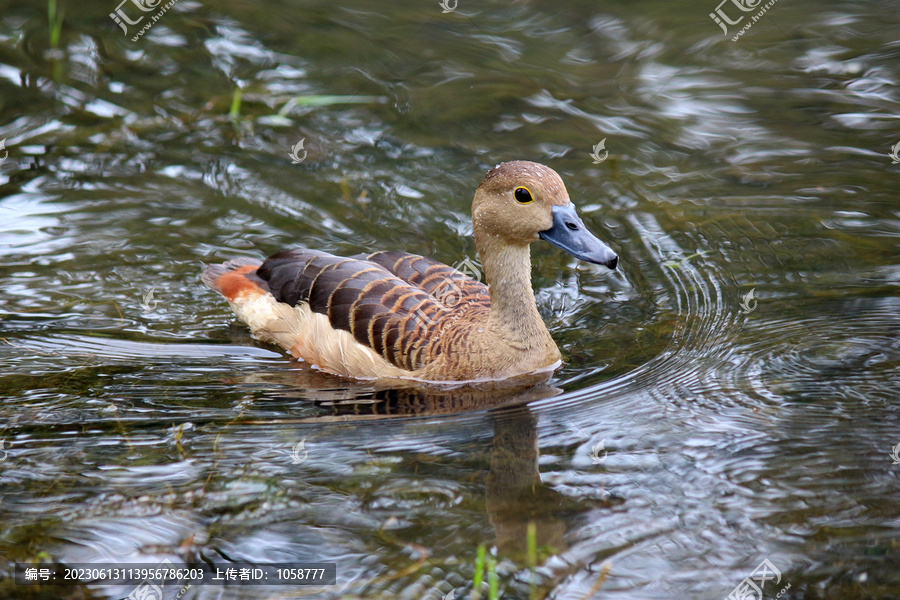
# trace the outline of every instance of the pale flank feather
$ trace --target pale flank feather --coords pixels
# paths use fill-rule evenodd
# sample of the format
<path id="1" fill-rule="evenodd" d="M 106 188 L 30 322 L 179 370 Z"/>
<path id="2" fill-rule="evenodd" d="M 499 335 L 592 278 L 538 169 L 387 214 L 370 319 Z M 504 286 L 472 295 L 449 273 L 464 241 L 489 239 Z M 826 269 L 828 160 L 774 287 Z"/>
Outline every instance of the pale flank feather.
<path id="1" fill-rule="evenodd" d="M 253 334 L 262 341 L 275 344 L 289 352 L 296 358 L 304 360 L 329 373 L 350 377 L 365 378 L 392 377 L 402 376 L 405 371 L 392 365 L 368 347 L 357 342 L 349 332 L 333 328 L 325 315 L 314 313 L 306 303 L 293 307 L 275 300 L 274 296 L 268 294 L 242 294 L 229 302 L 237 317 L 249 326 Z"/>

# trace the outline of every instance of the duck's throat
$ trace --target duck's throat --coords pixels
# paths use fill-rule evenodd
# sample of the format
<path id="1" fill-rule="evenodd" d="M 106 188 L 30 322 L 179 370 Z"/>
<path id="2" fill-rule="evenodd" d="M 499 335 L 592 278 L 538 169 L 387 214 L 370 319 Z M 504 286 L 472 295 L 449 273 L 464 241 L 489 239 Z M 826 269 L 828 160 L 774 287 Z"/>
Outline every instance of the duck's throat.
<path id="1" fill-rule="evenodd" d="M 490 290 L 491 308 L 489 325 L 490 329 L 514 347 L 525 350 L 538 347 L 555 346 L 537 309 L 536 302 L 531 284 L 531 273 L 530 250 L 528 245 L 508 245 L 495 238 L 476 240 L 484 269 L 485 277 Z"/>

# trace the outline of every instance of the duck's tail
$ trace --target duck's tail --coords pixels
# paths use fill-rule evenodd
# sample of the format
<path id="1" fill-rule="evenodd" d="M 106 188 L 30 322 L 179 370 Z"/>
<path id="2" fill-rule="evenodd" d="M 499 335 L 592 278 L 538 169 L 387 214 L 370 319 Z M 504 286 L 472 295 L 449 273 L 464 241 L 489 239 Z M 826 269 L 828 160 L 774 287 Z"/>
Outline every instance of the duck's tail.
<path id="1" fill-rule="evenodd" d="M 203 283 L 220 294 L 232 303 L 236 302 L 241 296 L 250 296 L 269 293 L 269 287 L 267 282 L 258 276 L 257 270 L 261 265 L 260 261 L 248 258 L 237 258 L 221 264 L 208 266 L 203 272 L 201 276 Z"/>

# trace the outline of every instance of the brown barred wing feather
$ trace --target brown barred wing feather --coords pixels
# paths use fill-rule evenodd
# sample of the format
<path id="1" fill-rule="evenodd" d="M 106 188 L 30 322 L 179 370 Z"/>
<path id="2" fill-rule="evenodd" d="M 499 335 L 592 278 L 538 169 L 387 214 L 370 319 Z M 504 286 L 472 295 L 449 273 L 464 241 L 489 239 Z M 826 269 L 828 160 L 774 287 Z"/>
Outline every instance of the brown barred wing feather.
<path id="1" fill-rule="evenodd" d="M 397 277 L 419 288 L 436 298 L 449 308 L 461 307 L 474 303 L 489 305 L 488 289 L 486 285 L 447 265 L 422 256 L 396 251 L 382 251 L 369 254 L 362 254 L 352 257 L 357 259 L 370 261 L 380 265 Z"/>
<path id="2" fill-rule="evenodd" d="M 356 341 L 373 349 L 393 365 L 410 370 L 421 368 L 428 359 L 425 349 L 437 328 L 440 316 L 448 310 L 430 294 L 393 274 L 381 264 L 358 258 L 342 258 L 323 252 L 300 249 L 282 251 L 270 258 L 256 271 L 260 278 L 266 281 L 276 300 L 292 305 L 306 302 L 313 312 L 325 315 L 333 328 L 350 332 Z"/>

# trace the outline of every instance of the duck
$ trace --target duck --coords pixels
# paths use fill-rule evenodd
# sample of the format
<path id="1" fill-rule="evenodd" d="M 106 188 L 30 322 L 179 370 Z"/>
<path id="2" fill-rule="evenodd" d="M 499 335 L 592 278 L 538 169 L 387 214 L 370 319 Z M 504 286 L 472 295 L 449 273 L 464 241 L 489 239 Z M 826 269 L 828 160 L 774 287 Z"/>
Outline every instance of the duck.
<path id="1" fill-rule="evenodd" d="M 256 339 L 279 346 L 294 358 L 332 375 L 361 380 L 401 379 L 428 382 L 458 382 L 491 381 L 553 371 L 561 365 L 561 353 L 540 316 L 531 283 L 531 244 L 543 239 L 583 261 L 616 269 L 619 256 L 585 227 L 558 172 L 540 163 L 520 160 L 501 163 L 490 169 L 476 190 L 472 204 L 472 230 L 485 282 L 431 258 L 399 251 L 378 251 L 343 257 L 319 250 L 300 248 L 285 249 L 262 261 L 243 257 L 205 267 L 201 281 L 226 299 L 238 319 L 247 325 Z"/>

